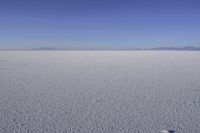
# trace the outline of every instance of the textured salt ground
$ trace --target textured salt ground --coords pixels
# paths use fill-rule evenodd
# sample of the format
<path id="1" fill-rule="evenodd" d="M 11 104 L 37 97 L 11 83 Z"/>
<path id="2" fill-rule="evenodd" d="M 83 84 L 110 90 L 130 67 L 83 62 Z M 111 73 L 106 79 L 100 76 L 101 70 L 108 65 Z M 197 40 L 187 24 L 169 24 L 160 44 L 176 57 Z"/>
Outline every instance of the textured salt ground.
<path id="1" fill-rule="evenodd" d="M 171 129 L 178 133 L 196 133 L 200 132 L 200 52 L 138 51 L 0 51 L 0 133 L 38 133 L 42 132 L 51 133 L 144 133 L 155 133 L 165 129 Z"/>

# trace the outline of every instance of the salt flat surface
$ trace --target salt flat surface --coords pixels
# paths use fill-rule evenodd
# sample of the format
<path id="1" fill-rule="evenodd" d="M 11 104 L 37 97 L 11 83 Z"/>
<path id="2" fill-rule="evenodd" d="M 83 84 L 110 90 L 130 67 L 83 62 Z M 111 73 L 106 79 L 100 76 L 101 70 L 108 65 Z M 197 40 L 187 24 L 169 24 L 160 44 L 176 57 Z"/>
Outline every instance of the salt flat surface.
<path id="1" fill-rule="evenodd" d="M 171 129 L 178 133 L 200 133 L 200 52 L 140 51 L 0 51 L 0 133 L 85 133 L 157 133 L 162 130 L 167 129 Z"/>

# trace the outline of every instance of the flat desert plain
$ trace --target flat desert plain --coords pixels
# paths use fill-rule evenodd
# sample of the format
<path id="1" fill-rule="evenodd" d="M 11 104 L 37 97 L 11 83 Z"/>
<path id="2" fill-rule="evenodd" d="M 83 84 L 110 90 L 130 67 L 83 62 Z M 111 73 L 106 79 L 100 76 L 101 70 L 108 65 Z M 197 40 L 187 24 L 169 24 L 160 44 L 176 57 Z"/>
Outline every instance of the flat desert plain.
<path id="1" fill-rule="evenodd" d="M 184 51 L 0 51 L 0 132 L 3 133 L 158 133 L 162 130 L 173 130 L 177 133 L 200 133 L 200 52 Z"/>

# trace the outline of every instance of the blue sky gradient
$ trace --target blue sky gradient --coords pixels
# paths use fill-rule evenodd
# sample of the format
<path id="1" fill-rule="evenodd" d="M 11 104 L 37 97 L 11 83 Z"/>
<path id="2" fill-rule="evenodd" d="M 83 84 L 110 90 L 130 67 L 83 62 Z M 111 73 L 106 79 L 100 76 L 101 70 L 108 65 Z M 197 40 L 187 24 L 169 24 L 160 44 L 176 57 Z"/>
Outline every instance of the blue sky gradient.
<path id="1" fill-rule="evenodd" d="M 122 49 L 141 48 L 162 47 L 171 46 L 175 47 L 190 46 L 200 47 L 200 0 L 0 0 L 0 48 L 26 48 L 49 47 L 75 49 Z"/>

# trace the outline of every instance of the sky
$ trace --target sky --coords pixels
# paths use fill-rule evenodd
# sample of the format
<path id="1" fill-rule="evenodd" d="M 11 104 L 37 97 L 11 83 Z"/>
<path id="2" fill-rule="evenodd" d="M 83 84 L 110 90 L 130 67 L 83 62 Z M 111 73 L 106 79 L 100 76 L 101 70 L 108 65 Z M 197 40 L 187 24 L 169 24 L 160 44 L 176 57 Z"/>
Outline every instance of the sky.
<path id="1" fill-rule="evenodd" d="M 191 46 L 200 47 L 200 0 L 0 0 L 0 48 L 14 48 L 12 49 L 48 47 L 72 49 L 124 49 L 141 48 L 164 47 L 176 47 Z"/>

